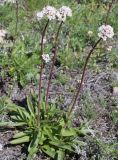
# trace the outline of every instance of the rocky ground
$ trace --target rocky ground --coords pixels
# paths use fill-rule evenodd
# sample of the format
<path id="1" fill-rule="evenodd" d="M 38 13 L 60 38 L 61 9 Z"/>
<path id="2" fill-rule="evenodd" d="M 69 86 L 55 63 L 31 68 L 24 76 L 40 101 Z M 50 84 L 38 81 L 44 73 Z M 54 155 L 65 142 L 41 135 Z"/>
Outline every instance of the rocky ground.
<path id="1" fill-rule="evenodd" d="M 84 87 L 83 87 L 81 96 L 80 101 L 79 100 L 77 106 L 75 109 L 75 116 L 79 119 L 80 123 L 84 120 L 90 120 L 90 127 L 95 129 L 95 136 L 103 140 L 105 143 L 112 142 L 116 141 L 118 137 L 117 131 L 118 127 L 117 125 L 113 123 L 109 113 L 111 113 L 114 108 L 114 103 L 118 103 L 118 98 L 116 93 L 115 92 L 115 96 L 113 92 L 112 81 L 117 80 L 116 72 L 114 72 L 114 74 L 110 72 L 100 72 L 99 74 L 93 73 L 92 72 L 88 70 L 86 73 L 85 82 Z M 50 101 L 59 105 L 61 108 L 66 109 L 68 105 L 71 100 L 72 94 L 73 89 L 74 91 L 74 87 L 77 87 L 77 82 L 81 74 L 76 70 L 72 70 L 66 69 L 62 67 L 58 67 L 60 68 L 56 68 L 55 67 L 56 71 L 53 77 L 53 83 L 50 90 Z M 2 128 L 0 130 L 0 142 L 3 146 L 3 148 L 0 152 L 0 160 L 21 160 L 26 158 L 26 151 L 24 147 L 18 146 L 11 146 L 9 145 L 9 141 L 12 137 L 15 131 L 15 129 L 6 130 Z M 32 84 L 29 85 L 22 89 L 21 89 L 15 84 L 11 90 L 11 98 L 14 102 L 19 104 L 23 106 L 25 104 L 26 96 L 26 95 L 30 93 L 31 90 L 33 90 L 37 93 L 37 87 Z M 86 147 L 84 151 L 85 155 L 71 157 L 71 159 L 81 159 L 83 158 L 88 160 L 89 156 L 92 158 L 98 154 L 100 154 L 96 152 L 95 154 L 95 148 L 91 146 L 92 144 L 87 148 Z M 12 88 L 11 85 L 10 87 L 11 83 L 10 81 L 6 79 L 6 83 L 1 81 L 0 93 L 2 97 L 3 96 L 7 94 L 8 90 L 8 88 Z M 62 78 L 65 74 L 67 78 L 65 82 L 57 78 L 57 77 L 60 73 L 62 76 Z M 40 153 L 38 154 L 36 159 L 48 159 Z M 45 72 L 43 78 L 44 76 L 44 83 L 46 87 L 46 75 L 45 77 L 46 72 Z M 2 120 L 6 118 L 6 115 L 3 115 L 0 117 Z M 90 103 L 90 108 L 87 107 L 86 103 Z M 112 160 L 112 157 L 108 157 L 107 160 Z M 92 155 L 88 155 L 87 156 L 88 152 L 94 152 L 90 154 Z"/>

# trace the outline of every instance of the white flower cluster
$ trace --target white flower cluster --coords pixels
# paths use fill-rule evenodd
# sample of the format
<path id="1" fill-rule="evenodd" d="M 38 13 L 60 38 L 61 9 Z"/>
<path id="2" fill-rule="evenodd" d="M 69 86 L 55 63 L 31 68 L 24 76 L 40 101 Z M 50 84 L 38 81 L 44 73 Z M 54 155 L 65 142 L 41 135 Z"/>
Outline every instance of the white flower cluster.
<path id="1" fill-rule="evenodd" d="M 42 19 L 44 15 L 43 12 L 37 12 L 36 17 L 37 15 L 37 20 L 41 20 Z"/>
<path id="2" fill-rule="evenodd" d="M 72 16 L 72 11 L 69 7 L 65 6 L 63 6 L 58 10 L 57 11 L 56 15 L 58 20 L 61 21 L 65 21 L 67 16 L 70 17 Z"/>
<path id="3" fill-rule="evenodd" d="M 1 44 L 4 40 L 4 38 L 7 32 L 6 31 L 2 29 L 1 31 L 0 29 L 0 42 Z"/>
<path id="4" fill-rule="evenodd" d="M 44 10 L 41 12 L 45 13 L 43 14 L 46 15 L 49 20 L 54 20 L 56 17 L 56 9 L 55 8 L 51 6 L 48 6 L 42 9 Z"/>
<path id="5" fill-rule="evenodd" d="M 46 8 L 45 6 L 41 12 L 37 12 L 37 19 L 40 20 L 45 17 L 46 17 L 50 20 L 58 19 L 60 21 L 65 21 L 67 16 L 70 17 L 72 16 L 72 11 L 69 7 L 65 6 L 63 6 L 59 9 L 58 10 L 51 6 L 47 6 Z"/>
<path id="6" fill-rule="evenodd" d="M 41 12 L 37 12 L 37 19 L 39 20 L 46 16 L 49 20 L 51 20 L 55 19 L 56 13 L 56 9 L 54 7 L 48 6 L 46 8 L 45 6 Z"/>
<path id="7" fill-rule="evenodd" d="M 44 54 L 43 53 L 42 58 L 45 62 L 46 63 L 48 63 L 50 60 L 50 58 L 48 54 Z"/>
<path id="8" fill-rule="evenodd" d="M 113 38 L 114 34 L 113 28 L 109 25 L 103 25 L 99 27 L 98 32 L 99 30 L 98 36 L 104 40 L 105 42 L 107 39 L 108 38 Z"/>

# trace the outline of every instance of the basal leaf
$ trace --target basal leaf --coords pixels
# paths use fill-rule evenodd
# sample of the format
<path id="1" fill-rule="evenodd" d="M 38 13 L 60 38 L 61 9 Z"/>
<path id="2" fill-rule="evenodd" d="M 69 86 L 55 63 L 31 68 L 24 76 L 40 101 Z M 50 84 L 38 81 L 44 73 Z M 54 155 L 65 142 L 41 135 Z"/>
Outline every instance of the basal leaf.
<path id="1" fill-rule="evenodd" d="M 72 128 L 68 129 L 64 129 L 64 127 L 61 131 L 62 136 L 66 137 L 70 136 L 74 136 L 77 135 L 75 130 Z"/>
<path id="2" fill-rule="evenodd" d="M 44 145 L 42 148 L 43 151 L 49 156 L 53 158 L 55 157 L 56 153 L 54 148 L 52 148 L 48 145 Z"/>
<path id="3" fill-rule="evenodd" d="M 20 122 L 16 123 L 12 122 L 0 122 L 0 127 L 4 127 L 2 126 L 7 127 L 9 127 L 22 126 L 27 124 L 24 122 Z"/>
<path id="4" fill-rule="evenodd" d="M 41 133 L 35 132 L 34 131 L 32 139 L 28 148 L 28 151 L 31 157 L 33 154 L 34 154 L 38 147 L 39 137 L 40 135 L 39 134 Z"/>
<path id="5" fill-rule="evenodd" d="M 48 128 L 44 127 L 44 134 L 47 135 L 52 141 L 54 138 L 54 137 L 52 133 L 50 128 Z"/>
<path id="6" fill-rule="evenodd" d="M 22 137 L 15 139 L 11 141 L 10 140 L 10 144 L 19 144 L 29 142 L 30 138 L 29 136 L 26 136 Z"/>
<path id="7" fill-rule="evenodd" d="M 27 133 L 23 132 L 19 132 L 17 133 L 12 137 L 14 138 L 18 138 L 22 137 L 27 136 Z"/>
<path id="8" fill-rule="evenodd" d="M 60 146 L 60 148 L 62 148 L 66 150 L 68 150 L 72 152 L 74 152 L 73 148 L 72 150 L 72 145 L 68 143 L 66 145 L 66 143 Z"/>
<path id="9" fill-rule="evenodd" d="M 31 100 L 29 96 L 27 96 L 27 105 L 30 112 L 33 117 L 35 117 L 35 115 L 33 105 Z"/>
<path id="10" fill-rule="evenodd" d="M 61 150 L 57 151 L 57 160 L 64 160 L 65 154 L 64 150 L 59 149 Z"/>

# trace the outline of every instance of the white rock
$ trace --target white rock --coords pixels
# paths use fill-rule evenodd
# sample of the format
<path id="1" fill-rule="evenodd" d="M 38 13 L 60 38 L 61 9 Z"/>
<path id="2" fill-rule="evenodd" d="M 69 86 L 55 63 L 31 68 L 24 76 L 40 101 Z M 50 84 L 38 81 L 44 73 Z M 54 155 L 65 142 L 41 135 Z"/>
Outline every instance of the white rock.
<path id="1" fill-rule="evenodd" d="M 0 151 L 4 150 L 3 149 L 3 146 L 0 142 Z"/>

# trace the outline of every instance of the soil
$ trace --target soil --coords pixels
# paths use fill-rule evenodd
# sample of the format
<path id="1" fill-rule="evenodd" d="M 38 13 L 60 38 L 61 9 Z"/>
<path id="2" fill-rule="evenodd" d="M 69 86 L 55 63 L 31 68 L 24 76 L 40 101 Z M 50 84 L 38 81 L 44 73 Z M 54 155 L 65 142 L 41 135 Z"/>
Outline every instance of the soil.
<path id="1" fill-rule="evenodd" d="M 117 132 L 118 126 L 112 123 L 112 120 L 109 115 L 109 112 L 111 112 L 114 106 L 114 98 L 118 103 L 118 97 L 113 95 L 113 90 L 111 84 L 115 77 L 113 73 L 108 72 L 104 71 L 96 74 L 88 70 L 86 74 L 84 85 L 81 94 L 80 102 L 78 99 L 77 105 L 79 105 L 79 108 L 75 108 L 76 117 L 80 116 L 79 117 L 79 119 L 80 123 L 87 118 L 83 110 L 83 96 L 85 96 L 87 92 L 88 94 L 89 92 L 89 100 L 93 103 L 95 107 L 93 110 L 97 113 L 95 118 L 94 118 L 90 124 L 90 127 L 95 129 L 94 130 L 96 131 L 96 135 L 100 138 L 105 142 L 110 141 L 108 142 L 112 142 L 115 141 L 118 137 Z M 52 81 L 53 83 L 50 90 L 50 101 L 54 103 L 58 103 L 58 104 L 61 108 L 66 109 L 71 100 L 73 88 L 77 87 L 77 82 L 80 76 L 81 76 L 80 72 L 77 71 L 79 70 L 72 70 L 61 67 L 57 68 L 56 66 L 55 68 L 55 73 Z M 16 129 L 6 130 L 2 128 L 0 130 L 0 142 L 3 146 L 3 150 L 1 151 L 0 152 L 0 160 L 21 160 L 26 159 L 27 154 L 25 148 L 22 146 L 18 146 L 20 145 L 15 146 L 9 145 L 9 141 L 12 137 L 15 132 L 17 132 L 14 130 Z M 34 83 L 27 85 L 24 89 L 20 89 L 16 83 L 14 86 L 13 90 L 11 92 L 11 98 L 14 102 L 23 106 L 26 102 L 26 95 L 31 93 L 30 92 L 32 88 L 33 89 L 37 95 L 38 89 L 38 87 L 33 84 Z M 0 82 L 1 87 L 0 88 L 0 92 L 1 96 L 7 95 L 7 91 L 11 83 L 10 79 L 9 78 L 4 81 L 5 82 Z M 68 80 L 67 81 L 64 85 L 59 82 L 59 79 L 57 82 L 56 78 L 58 74 L 66 75 L 68 76 Z M 34 160 L 42 159 L 49 159 L 41 153 L 40 152 Z M 83 155 L 79 155 L 66 159 L 82 159 L 82 156 L 85 160 L 86 159 Z M 101 107 L 100 101 L 104 100 L 108 103 L 107 104 L 106 106 Z M 46 78 L 45 73 L 43 77 L 44 82 L 43 86 L 46 86 Z M 0 117 L 2 120 L 6 118 L 6 115 L 3 115 Z M 89 150 L 89 155 L 90 153 L 90 147 L 86 149 Z M 62 106 L 63 102 L 65 102 L 65 106 Z M 111 160 L 111 156 L 110 159 L 108 160 Z M 86 153 L 88 152 L 87 150 Z"/>

